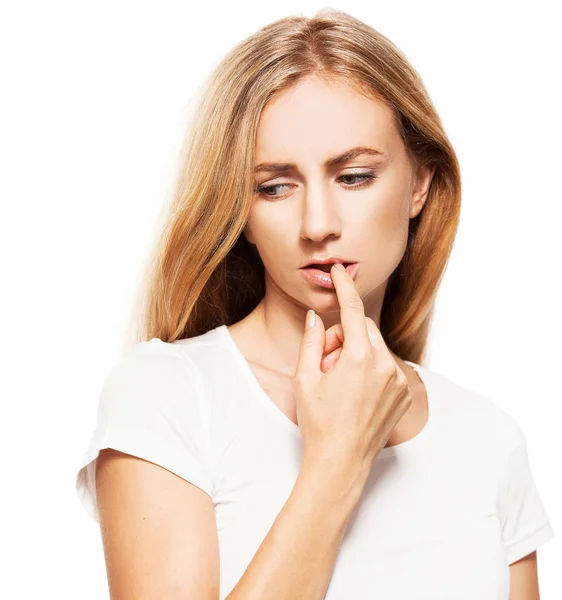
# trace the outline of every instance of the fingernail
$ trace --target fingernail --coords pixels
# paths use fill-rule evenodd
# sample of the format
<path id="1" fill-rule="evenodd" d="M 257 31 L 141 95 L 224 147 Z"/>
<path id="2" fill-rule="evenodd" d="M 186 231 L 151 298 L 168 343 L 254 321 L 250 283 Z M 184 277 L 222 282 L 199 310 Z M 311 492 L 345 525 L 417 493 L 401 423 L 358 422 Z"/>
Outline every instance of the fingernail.
<path id="1" fill-rule="evenodd" d="M 315 320 L 315 314 L 314 310 L 310 309 L 307 313 L 306 318 L 306 328 L 308 329 L 314 326 Z"/>
<path id="2" fill-rule="evenodd" d="M 339 271 L 345 271 L 345 267 L 340 263 L 335 263 L 334 268 L 338 270 Z"/>

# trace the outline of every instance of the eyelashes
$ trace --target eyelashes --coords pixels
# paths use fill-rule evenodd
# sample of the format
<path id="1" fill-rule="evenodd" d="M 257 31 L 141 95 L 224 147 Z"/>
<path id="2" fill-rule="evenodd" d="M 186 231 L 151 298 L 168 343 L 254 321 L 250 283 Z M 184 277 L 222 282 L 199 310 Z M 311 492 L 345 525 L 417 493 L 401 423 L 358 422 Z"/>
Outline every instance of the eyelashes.
<path id="1" fill-rule="evenodd" d="M 361 183 L 354 185 L 345 185 L 344 188 L 350 190 L 354 190 L 368 186 L 379 177 L 375 173 L 368 173 L 346 174 L 340 176 L 337 180 L 339 181 L 345 178 L 349 178 L 361 181 Z M 270 190 L 274 190 L 281 187 L 290 187 L 290 184 L 279 184 L 263 186 L 259 186 L 254 189 L 254 193 L 266 198 L 272 198 L 274 199 L 282 197 L 281 195 L 266 193 Z"/>

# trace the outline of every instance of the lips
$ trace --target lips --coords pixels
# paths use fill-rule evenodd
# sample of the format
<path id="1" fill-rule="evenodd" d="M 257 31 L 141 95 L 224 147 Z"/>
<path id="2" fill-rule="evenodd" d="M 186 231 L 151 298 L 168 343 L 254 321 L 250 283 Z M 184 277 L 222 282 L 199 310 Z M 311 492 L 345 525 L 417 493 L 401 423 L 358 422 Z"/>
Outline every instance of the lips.
<path id="1" fill-rule="evenodd" d="M 328 264 L 313 264 L 302 267 L 300 270 L 309 282 L 328 289 L 335 290 L 334 284 L 332 280 L 330 269 L 334 263 L 330 263 Z M 354 281 L 359 267 L 359 263 L 343 263 L 346 267 L 346 272 Z M 321 266 L 324 269 L 320 269 Z"/>
<path id="2" fill-rule="evenodd" d="M 334 263 L 321 264 L 317 263 L 313 263 L 303 268 L 310 269 L 317 269 L 322 271 L 326 273 L 330 273 L 333 265 Z M 348 265 L 353 263 L 349 263 L 345 262 L 340 264 L 347 268 Z"/>

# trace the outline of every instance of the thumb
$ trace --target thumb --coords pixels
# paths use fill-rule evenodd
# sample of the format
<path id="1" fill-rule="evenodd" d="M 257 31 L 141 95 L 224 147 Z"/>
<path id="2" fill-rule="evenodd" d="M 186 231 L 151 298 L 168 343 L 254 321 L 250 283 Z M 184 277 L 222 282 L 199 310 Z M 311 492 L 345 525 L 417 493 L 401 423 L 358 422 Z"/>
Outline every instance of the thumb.
<path id="1" fill-rule="evenodd" d="M 295 376 L 302 375 L 304 379 L 321 374 L 320 367 L 325 344 L 325 328 L 321 318 L 312 309 L 307 312 L 307 316 L 304 333 L 301 341 Z M 314 324 L 310 327 L 306 327 L 312 317 L 314 317 Z"/>

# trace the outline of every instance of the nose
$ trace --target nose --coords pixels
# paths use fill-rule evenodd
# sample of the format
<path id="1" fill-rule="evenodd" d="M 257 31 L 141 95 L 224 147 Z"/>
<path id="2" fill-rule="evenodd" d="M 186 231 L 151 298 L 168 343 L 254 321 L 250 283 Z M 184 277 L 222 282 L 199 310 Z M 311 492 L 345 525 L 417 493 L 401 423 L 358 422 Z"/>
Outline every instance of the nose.
<path id="1" fill-rule="evenodd" d="M 319 242 L 330 236 L 335 236 L 337 237 L 341 235 L 341 219 L 336 206 L 335 199 L 331 198 L 326 190 L 320 186 L 310 187 L 303 196 L 303 211 L 301 225 L 301 237 L 308 239 L 315 242 Z"/>

